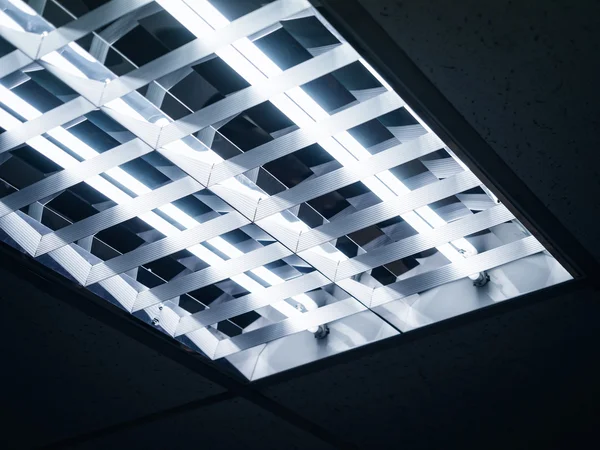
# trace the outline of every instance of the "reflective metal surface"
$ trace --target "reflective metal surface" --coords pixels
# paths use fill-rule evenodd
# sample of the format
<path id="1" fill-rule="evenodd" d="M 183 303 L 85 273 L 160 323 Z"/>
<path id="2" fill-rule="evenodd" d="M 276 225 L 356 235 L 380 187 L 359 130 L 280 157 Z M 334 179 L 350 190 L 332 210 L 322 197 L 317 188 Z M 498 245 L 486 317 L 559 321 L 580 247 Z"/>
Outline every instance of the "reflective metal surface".
<path id="1" fill-rule="evenodd" d="M 251 381 L 566 280 L 571 276 L 491 192 L 458 158 L 348 42 L 305 0 L 277 0 L 253 10 L 253 2 L 232 3 L 222 0 L 112 0 L 77 17 L 66 2 L 50 0 L 37 12 L 19 0 L 0 0 L 0 190 L 0 228 L 13 246 L 211 359 L 225 359 Z"/>

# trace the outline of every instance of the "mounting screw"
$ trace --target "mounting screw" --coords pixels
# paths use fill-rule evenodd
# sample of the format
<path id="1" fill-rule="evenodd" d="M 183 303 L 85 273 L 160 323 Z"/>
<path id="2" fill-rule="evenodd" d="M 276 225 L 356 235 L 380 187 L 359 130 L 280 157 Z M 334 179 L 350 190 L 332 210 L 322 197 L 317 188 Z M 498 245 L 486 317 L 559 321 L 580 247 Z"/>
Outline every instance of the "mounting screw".
<path id="1" fill-rule="evenodd" d="M 323 339 L 327 337 L 329 335 L 330 331 L 329 327 L 325 323 L 324 325 L 320 325 L 315 333 L 314 332 L 314 337 L 317 339 Z"/>
<path id="2" fill-rule="evenodd" d="M 159 319 L 157 318 L 153 318 L 151 323 L 156 326 L 159 322 Z"/>
<path id="3" fill-rule="evenodd" d="M 482 287 L 486 285 L 490 280 L 490 276 L 487 272 L 483 271 L 484 272 L 480 272 L 477 278 L 478 279 L 473 280 L 473 286 L 478 287 Z"/>

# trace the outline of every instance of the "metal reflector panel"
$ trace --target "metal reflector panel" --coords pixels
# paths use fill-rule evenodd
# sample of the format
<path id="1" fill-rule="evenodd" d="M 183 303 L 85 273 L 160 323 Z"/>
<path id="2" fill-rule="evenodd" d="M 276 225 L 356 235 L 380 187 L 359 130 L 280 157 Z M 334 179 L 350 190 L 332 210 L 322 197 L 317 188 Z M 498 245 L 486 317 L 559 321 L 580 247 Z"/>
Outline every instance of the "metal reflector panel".
<path id="1" fill-rule="evenodd" d="M 217 363 L 226 361 L 251 380 L 412 330 L 448 317 L 570 279 L 570 275 L 492 193 L 419 118 L 347 41 L 305 0 L 233 3 L 222 0 L 111 0 L 78 16 L 69 11 L 69 2 L 49 0 L 36 11 L 20 0 L 0 0 L 0 38 L 8 42 L 0 59 L 0 225 L 3 240 Z"/>

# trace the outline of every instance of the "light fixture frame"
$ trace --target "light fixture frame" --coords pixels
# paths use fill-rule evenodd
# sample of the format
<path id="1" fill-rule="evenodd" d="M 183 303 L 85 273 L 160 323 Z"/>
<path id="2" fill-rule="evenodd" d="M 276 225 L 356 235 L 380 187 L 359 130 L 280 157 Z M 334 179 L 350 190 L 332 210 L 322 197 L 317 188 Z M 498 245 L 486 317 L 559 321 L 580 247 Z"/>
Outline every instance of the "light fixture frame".
<path id="1" fill-rule="evenodd" d="M 511 211 L 544 246 L 576 279 L 565 285 L 579 284 L 582 280 L 589 280 L 597 265 L 593 259 L 549 212 L 539 200 L 534 196 L 490 147 L 440 93 L 355 0 L 313 0 L 313 4 L 348 42 L 377 69 L 392 87 L 470 169 Z M 359 349 L 355 349 L 307 365 L 314 367 L 357 354 Z M 271 376 L 260 383 L 270 382 L 290 376 L 300 370 L 309 370 L 306 365 Z M 375 346 L 386 345 L 406 337 L 402 334 L 378 343 L 371 343 L 360 351 L 372 352 Z M 522 298 L 556 290 L 558 286 L 513 298 L 519 302 L 502 302 L 507 304 L 522 303 Z M 443 321 L 456 322 L 485 312 L 487 308 Z M 443 322 L 425 327 L 425 330 L 437 329 Z M 476 154 L 468 150 L 477 148 Z M 492 310 L 500 312 L 497 305 Z M 409 333 L 420 335 L 422 331 Z M 535 226 L 544 222 L 544 227 Z M 112 305 L 102 304 L 110 309 Z"/>

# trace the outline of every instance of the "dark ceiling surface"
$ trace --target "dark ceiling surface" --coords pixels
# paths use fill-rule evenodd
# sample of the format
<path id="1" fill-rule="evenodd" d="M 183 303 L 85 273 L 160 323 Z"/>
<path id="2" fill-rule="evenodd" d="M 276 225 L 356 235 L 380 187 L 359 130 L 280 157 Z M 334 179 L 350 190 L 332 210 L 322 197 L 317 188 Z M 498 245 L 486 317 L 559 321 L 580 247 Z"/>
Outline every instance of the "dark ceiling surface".
<path id="1" fill-rule="evenodd" d="M 2 419 L 0 448 L 157 448 L 176 449 L 199 445 L 211 448 L 309 449 L 350 448 L 575 448 L 591 437 L 600 416 L 597 353 L 600 337 L 596 323 L 600 313 L 599 294 L 593 288 L 561 289 L 538 302 L 472 322 L 466 322 L 358 356 L 259 385 L 253 391 L 203 376 L 64 302 L 59 291 L 50 293 L 27 272 L 12 273 L 8 258 L 0 270 L 3 322 Z M 598 144 L 597 80 L 600 74 L 600 6 L 591 2 L 541 1 L 402 1 L 362 0 L 363 5 L 469 122 L 588 250 L 600 260 L 600 243 L 596 223 L 600 215 L 600 178 L 596 155 Z"/>

